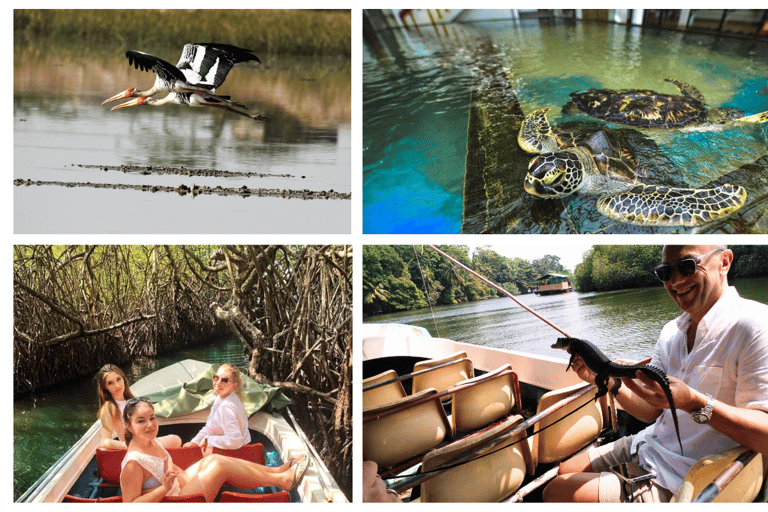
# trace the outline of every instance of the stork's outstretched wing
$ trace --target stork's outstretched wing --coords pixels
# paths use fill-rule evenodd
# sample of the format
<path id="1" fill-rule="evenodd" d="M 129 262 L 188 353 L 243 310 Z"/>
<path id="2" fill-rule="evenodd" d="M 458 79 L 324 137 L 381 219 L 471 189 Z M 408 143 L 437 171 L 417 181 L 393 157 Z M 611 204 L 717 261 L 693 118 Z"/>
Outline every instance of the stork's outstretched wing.
<path id="1" fill-rule="evenodd" d="M 203 87 L 213 89 L 217 88 L 223 83 L 232 67 L 237 63 L 249 61 L 261 62 L 257 56 L 253 55 L 252 51 L 231 45 L 214 43 L 197 43 L 193 44 L 186 44 L 183 49 L 181 57 L 176 67 L 183 73 L 187 82 Z"/>
<path id="2" fill-rule="evenodd" d="M 161 79 L 168 82 L 176 80 L 187 81 L 186 76 L 175 66 L 164 60 L 149 54 L 143 52 L 132 50 L 127 50 L 126 55 L 129 61 L 129 65 L 134 65 L 136 69 L 144 71 L 152 71 Z"/>

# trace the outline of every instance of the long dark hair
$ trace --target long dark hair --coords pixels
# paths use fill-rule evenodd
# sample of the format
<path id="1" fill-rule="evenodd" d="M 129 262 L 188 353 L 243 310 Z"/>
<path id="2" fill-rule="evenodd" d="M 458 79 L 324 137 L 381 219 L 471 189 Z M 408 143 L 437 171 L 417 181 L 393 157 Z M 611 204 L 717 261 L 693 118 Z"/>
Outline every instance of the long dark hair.
<path id="1" fill-rule="evenodd" d="M 143 397 L 141 398 L 128 400 L 123 412 L 123 422 L 125 423 L 124 434 L 125 441 L 127 446 L 129 445 L 132 439 L 133 435 L 128 428 L 131 422 L 131 419 L 139 405 L 141 402 L 147 403 L 150 407 L 154 407 L 152 401 L 147 398 Z"/>
<path id="2" fill-rule="evenodd" d="M 119 418 L 119 407 L 113 398 L 111 394 L 105 387 L 105 381 L 108 374 L 113 372 L 119 375 L 123 380 L 125 385 L 124 392 L 124 398 L 127 400 L 134 398 L 134 396 L 130 389 L 126 375 L 118 366 L 111 364 L 105 364 L 97 373 L 95 377 L 99 399 L 99 416 L 103 424 L 107 422 L 114 431 L 113 418 Z"/>

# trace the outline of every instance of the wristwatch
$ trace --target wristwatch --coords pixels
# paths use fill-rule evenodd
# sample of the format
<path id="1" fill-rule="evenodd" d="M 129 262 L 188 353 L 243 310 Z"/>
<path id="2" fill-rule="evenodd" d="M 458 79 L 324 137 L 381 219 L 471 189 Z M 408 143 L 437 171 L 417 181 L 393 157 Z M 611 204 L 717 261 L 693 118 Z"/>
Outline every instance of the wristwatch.
<path id="1" fill-rule="evenodd" d="M 712 414 L 714 406 L 714 400 L 712 396 L 708 393 L 706 394 L 707 400 L 705 407 L 701 409 L 693 411 L 691 414 L 694 421 L 699 424 L 706 424 L 710 421 Z"/>

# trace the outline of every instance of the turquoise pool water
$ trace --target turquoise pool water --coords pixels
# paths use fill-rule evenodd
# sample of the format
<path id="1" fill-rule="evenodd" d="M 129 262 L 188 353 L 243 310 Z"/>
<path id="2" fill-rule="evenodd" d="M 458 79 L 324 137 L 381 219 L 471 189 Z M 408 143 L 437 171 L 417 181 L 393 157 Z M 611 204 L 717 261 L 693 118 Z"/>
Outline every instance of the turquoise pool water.
<path id="1" fill-rule="evenodd" d="M 750 114 L 768 110 L 768 95 L 764 94 L 768 77 L 768 43 L 606 24 L 561 22 L 545 24 L 504 22 L 449 26 L 436 33 L 432 28 L 379 34 L 384 44 L 365 43 L 363 63 L 363 229 L 364 233 L 459 233 L 461 228 L 469 101 L 478 45 L 490 45 L 505 68 L 524 113 L 551 106 L 550 123 L 587 118 L 562 115 L 560 109 L 569 99 L 569 93 L 591 88 L 645 88 L 676 95 L 677 89 L 664 78 L 676 78 L 699 88 L 710 106 L 733 106 Z M 700 186 L 768 152 L 768 125 L 744 125 L 713 130 L 681 131 L 646 130 L 692 186 Z"/>

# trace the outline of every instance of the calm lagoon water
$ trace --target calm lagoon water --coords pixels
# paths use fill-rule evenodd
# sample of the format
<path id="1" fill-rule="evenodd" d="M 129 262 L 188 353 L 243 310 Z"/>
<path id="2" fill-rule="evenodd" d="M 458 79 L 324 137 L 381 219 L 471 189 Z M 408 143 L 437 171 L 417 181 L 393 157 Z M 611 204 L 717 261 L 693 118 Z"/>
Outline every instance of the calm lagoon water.
<path id="1" fill-rule="evenodd" d="M 238 65 L 218 91 L 250 106 L 250 112 L 268 115 L 270 122 L 259 122 L 219 110 L 171 105 L 160 107 L 142 106 L 110 111 L 117 102 L 102 106 L 101 101 L 130 86 L 149 88 L 155 74 L 134 70 L 123 56 L 81 57 L 36 54 L 17 47 L 14 74 L 14 179 L 136 185 L 238 187 L 322 191 L 351 192 L 350 65 L 337 62 L 316 63 L 279 61 L 280 67 L 272 67 L 266 57 L 264 67 Z M 181 196 L 174 193 L 46 186 L 14 186 L 14 232 L 19 233 L 349 233 L 351 228 L 351 200 L 315 200 L 207 195 Z M 123 165 L 183 167 L 269 175 L 265 177 L 214 177 L 130 174 L 98 167 Z"/>
<path id="2" fill-rule="evenodd" d="M 551 123 L 587 118 L 562 115 L 559 108 L 569 100 L 568 93 L 593 88 L 644 88 L 677 95 L 678 91 L 664 78 L 676 78 L 699 88 L 710 106 L 733 106 L 751 114 L 768 110 L 768 96 L 757 92 L 765 87 L 768 74 L 768 43 L 595 23 L 494 23 L 449 25 L 436 33 L 430 28 L 382 33 L 383 44 L 375 46 L 366 42 L 363 53 L 363 122 L 364 165 L 363 184 L 363 233 L 457 233 L 461 230 L 468 113 L 473 75 L 478 73 L 478 47 L 490 47 L 505 70 L 524 113 L 551 106 L 549 117 Z M 692 187 L 703 184 L 768 152 L 768 124 L 737 127 L 714 131 L 645 131 L 676 164 Z"/>
<path id="3" fill-rule="evenodd" d="M 647 288 L 593 293 L 571 293 L 559 295 L 539 296 L 531 294 L 516 296 L 519 300 L 573 336 L 590 340 L 599 346 L 612 358 L 642 359 L 651 355 L 661 328 L 681 312 L 668 296 L 664 286 Z M 564 352 L 549 348 L 560 334 L 506 297 L 457 305 L 435 307 L 433 312 L 427 309 L 364 318 L 365 323 L 402 323 L 420 326 L 428 330 L 432 336 L 452 339 L 456 341 L 491 347 L 508 349 L 554 357 L 566 357 Z M 768 304 L 768 278 L 736 280 L 733 284 L 741 296 Z"/>

